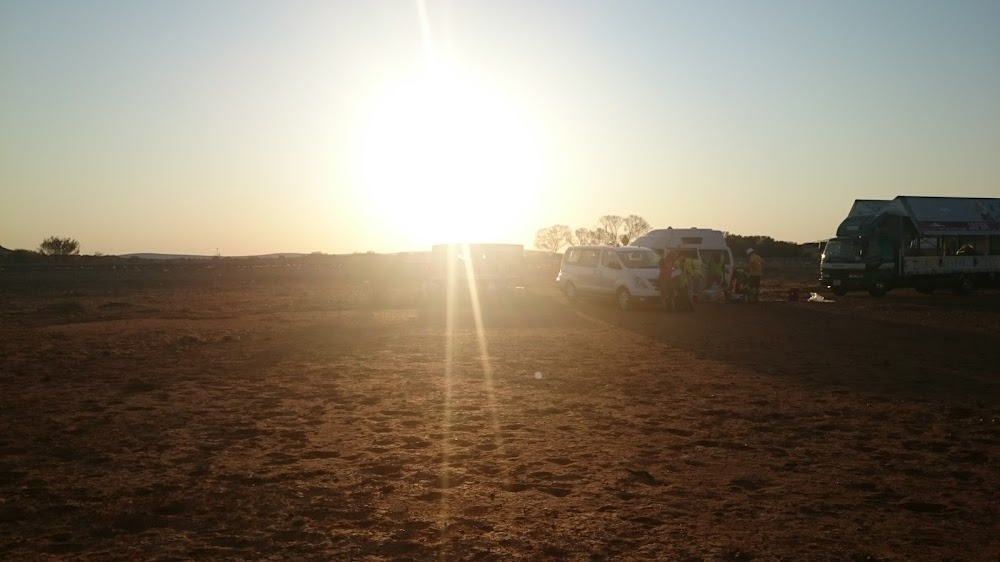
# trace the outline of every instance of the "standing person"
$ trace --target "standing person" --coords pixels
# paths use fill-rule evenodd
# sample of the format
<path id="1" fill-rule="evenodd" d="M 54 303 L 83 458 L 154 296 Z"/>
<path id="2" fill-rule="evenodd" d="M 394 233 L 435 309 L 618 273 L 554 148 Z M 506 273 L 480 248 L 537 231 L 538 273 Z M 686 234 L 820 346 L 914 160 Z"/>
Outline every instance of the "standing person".
<path id="1" fill-rule="evenodd" d="M 749 248 L 746 253 L 749 257 L 749 275 L 748 279 L 750 298 L 748 299 L 752 302 L 759 302 L 760 286 L 763 267 L 763 259 L 757 254 L 753 248 Z"/>
<path id="2" fill-rule="evenodd" d="M 693 311 L 694 307 L 691 295 L 691 280 L 689 258 L 680 256 L 674 266 L 678 270 L 679 274 L 674 280 L 675 294 L 675 307 L 682 310 Z"/>
<path id="3" fill-rule="evenodd" d="M 659 262 L 659 275 L 658 282 L 662 300 L 666 311 L 671 313 L 674 309 L 674 290 L 672 274 L 672 266 L 673 262 L 671 254 L 666 252 Z"/>
<path id="4" fill-rule="evenodd" d="M 721 253 L 716 260 L 711 261 L 708 265 L 708 282 L 710 287 L 720 287 L 726 290 L 727 286 L 724 277 L 724 269 L 723 256 Z"/>
<path id="5" fill-rule="evenodd" d="M 690 281 L 692 293 L 692 301 L 697 302 L 704 289 L 703 282 L 703 262 L 696 250 L 695 256 L 688 261 L 690 268 Z"/>
<path id="6" fill-rule="evenodd" d="M 727 301 L 732 300 L 736 302 L 747 302 L 747 291 L 747 279 L 746 274 L 742 268 L 737 268 L 732 276 L 727 294 Z"/>

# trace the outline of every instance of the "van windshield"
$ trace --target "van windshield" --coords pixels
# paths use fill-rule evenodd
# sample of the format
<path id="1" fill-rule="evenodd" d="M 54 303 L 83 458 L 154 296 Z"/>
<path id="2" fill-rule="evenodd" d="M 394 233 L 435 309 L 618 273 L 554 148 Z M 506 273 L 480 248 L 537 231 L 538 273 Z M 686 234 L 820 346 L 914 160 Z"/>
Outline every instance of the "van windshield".
<path id="1" fill-rule="evenodd" d="M 645 249 L 641 250 L 621 250 L 617 251 L 618 256 L 625 267 L 630 269 L 645 268 L 658 268 L 660 257 L 652 250 Z"/>

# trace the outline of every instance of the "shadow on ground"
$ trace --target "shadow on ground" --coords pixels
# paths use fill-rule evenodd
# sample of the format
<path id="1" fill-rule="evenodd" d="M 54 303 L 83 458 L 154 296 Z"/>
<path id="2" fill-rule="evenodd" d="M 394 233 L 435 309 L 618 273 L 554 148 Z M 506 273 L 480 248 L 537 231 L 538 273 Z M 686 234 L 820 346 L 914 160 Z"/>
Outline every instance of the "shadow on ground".
<path id="1" fill-rule="evenodd" d="M 996 344 L 999 333 L 991 329 L 975 331 L 934 326 L 935 316 L 957 316 L 950 323 L 960 326 L 962 317 L 983 327 L 1000 325 L 1000 293 L 983 293 L 973 300 L 942 296 L 919 297 L 903 296 L 891 300 L 847 299 L 837 303 L 763 302 L 755 305 L 703 303 L 695 314 L 667 314 L 655 306 L 625 313 L 603 302 L 583 302 L 574 308 L 583 317 L 604 322 L 707 359 L 713 359 L 771 376 L 793 379 L 799 383 L 829 387 L 847 387 L 862 393 L 893 393 L 901 397 L 929 399 L 992 400 L 997 396 L 1000 350 Z"/>

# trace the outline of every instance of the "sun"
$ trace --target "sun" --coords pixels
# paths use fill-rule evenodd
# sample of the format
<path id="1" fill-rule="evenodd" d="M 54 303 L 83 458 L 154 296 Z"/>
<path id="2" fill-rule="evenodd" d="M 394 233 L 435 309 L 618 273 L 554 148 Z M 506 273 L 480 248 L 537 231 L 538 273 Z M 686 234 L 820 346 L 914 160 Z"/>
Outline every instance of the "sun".
<path id="1" fill-rule="evenodd" d="M 364 127 L 361 155 L 362 177 L 367 198 L 375 208 L 385 227 L 397 236 L 406 236 L 409 243 L 429 244 L 447 242 L 521 242 L 514 239 L 519 224 L 535 202 L 542 176 L 542 158 L 537 136 L 522 115 L 496 93 L 478 85 L 449 69 L 437 68 L 392 90 L 376 104 Z"/>

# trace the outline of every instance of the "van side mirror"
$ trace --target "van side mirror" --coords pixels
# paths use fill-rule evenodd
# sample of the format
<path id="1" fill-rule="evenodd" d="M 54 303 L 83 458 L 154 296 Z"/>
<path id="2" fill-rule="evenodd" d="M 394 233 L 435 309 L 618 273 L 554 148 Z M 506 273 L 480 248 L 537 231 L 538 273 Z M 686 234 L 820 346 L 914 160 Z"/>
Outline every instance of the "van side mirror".
<path id="1" fill-rule="evenodd" d="M 622 265 L 618 262 L 613 262 L 608 265 L 608 267 L 612 269 L 620 270 L 622 269 Z"/>

